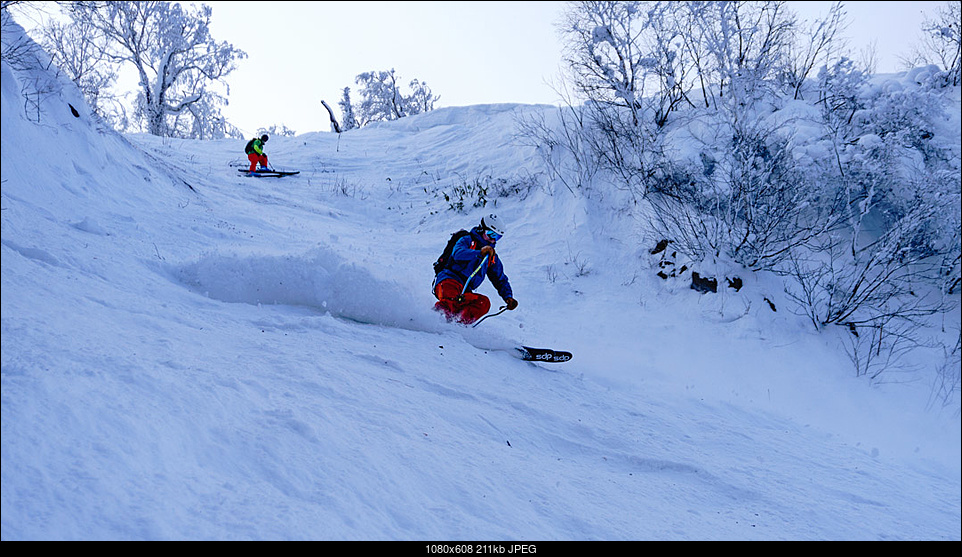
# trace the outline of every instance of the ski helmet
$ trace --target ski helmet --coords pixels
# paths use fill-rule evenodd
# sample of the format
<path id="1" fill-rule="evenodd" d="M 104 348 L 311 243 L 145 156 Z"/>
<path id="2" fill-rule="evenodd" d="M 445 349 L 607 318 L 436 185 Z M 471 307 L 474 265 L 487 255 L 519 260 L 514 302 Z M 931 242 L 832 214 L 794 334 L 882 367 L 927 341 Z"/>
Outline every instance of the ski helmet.
<path id="1" fill-rule="evenodd" d="M 503 226 L 499 218 L 493 213 L 481 218 L 481 228 L 486 231 L 489 230 L 498 235 L 499 237 L 504 235 L 504 231 Z"/>
<path id="2" fill-rule="evenodd" d="M 268 141 L 269 138 L 267 134 L 263 134 L 260 139 L 264 142 Z"/>

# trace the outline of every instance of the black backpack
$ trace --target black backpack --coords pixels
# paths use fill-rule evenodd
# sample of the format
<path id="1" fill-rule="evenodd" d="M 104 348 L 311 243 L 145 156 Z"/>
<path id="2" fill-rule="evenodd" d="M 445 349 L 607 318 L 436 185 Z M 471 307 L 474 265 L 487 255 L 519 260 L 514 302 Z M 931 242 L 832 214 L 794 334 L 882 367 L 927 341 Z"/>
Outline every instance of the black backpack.
<path id="1" fill-rule="evenodd" d="M 249 141 L 245 147 L 245 154 L 250 154 L 254 152 L 253 149 L 253 142 L 257 139 L 255 138 L 254 138 Z"/>
<path id="2" fill-rule="evenodd" d="M 440 256 L 433 265 L 435 273 L 435 283 L 436 285 L 437 276 L 441 271 L 447 267 L 453 247 L 463 237 L 470 234 L 470 232 L 462 229 L 452 234 Z"/>

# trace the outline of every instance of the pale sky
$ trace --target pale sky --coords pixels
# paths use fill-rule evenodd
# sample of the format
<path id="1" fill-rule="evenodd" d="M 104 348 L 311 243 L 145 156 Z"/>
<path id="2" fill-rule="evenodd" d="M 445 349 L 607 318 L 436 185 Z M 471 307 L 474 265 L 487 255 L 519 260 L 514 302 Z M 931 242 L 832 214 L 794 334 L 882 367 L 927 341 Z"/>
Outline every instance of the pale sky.
<path id="1" fill-rule="evenodd" d="M 395 69 L 404 87 L 414 78 L 426 83 L 440 99 L 437 107 L 495 103 L 560 104 L 558 92 L 562 46 L 556 26 L 566 2 L 282 2 L 256 3 L 213 0 L 212 32 L 216 39 L 230 42 L 250 56 L 227 78 L 231 88 L 226 117 L 250 136 L 259 128 L 283 124 L 299 133 L 330 130 L 329 119 L 320 101 L 326 100 L 340 118 L 339 102 L 344 87 L 350 87 L 357 101 L 356 75 L 366 71 Z M 923 16 L 934 17 L 936 7 L 946 2 L 879 2 L 859 1 L 844 3 L 850 22 L 846 33 L 853 56 L 873 44 L 877 50 L 880 74 L 900 71 L 899 59 L 918 39 Z M 788 4 L 804 20 L 825 16 L 832 1 L 793 1 Z"/>
<path id="2" fill-rule="evenodd" d="M 560 104 L 562 99 L 556 90 L 561 72 L 562 44 L 556 27 L 566 2 L 413 2 L 209 1 L 204 3 L 212 7 L 211 33 L 217 41 L 227 41 L 248 54 L 226 80 L 231 89 L 224 115 L 250 137 L 260 128 L 284 125 L 298 133 L 330 130 L 329 118 L 320 101 L 325 99 L 340 119 L 339 101 L 344 87 L 350 87 L 356 102 L 358 89 L 353 79 L 362 72 L 395 69 L 405 92 L 411 79 L 426 83 L 440 99 L 435 108 L 493 103 Z M 918 42 L 922 20 L 932 18 L 945 1 L 857 1 L 844 3 L 850 23 L 845 33 L 852 56 L 859 61 L 861 52 L 872 45 L 876 48 L 879 74 L 901 71 L 900 59 Z M 805 21 L 826 15 L 831 1 L 788 1 L 789 6 Z"/>
<path id="3" fill-rule="evenodd" d="M 411 79 L 426 83 L 440 100 L 436 107 L 509 102 L 555 104 L 558 97 L 548 83 L 557 80 L 562 49 L 555 25 L 565 2 L 276 2 L 252 4 L 248 2 L 212 1 L 212 35 L 218 40 L 226 40 L 249 55 L 229 77 L 231 103 L 224 114 L 249 136 L 259 128 L 281 123 L 298 132 L 330 131 L 329 118 L 320 101 L 325 100 L 340 118 L 339 102 L 344 87 L 350 87 L 354 101 L 358 100 L 354 78 L 362 72 L 395 69 L 405 92 Z"/>

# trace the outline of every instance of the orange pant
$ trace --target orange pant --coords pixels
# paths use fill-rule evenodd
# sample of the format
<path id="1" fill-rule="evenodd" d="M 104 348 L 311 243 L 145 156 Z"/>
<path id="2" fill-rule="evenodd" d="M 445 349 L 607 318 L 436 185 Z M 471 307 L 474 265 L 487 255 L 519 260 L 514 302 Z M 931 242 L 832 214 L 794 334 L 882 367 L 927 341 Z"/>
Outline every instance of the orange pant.
<path id="1" fill-rule="evenodd" d="M 263 154 L 259 155 L 255 153 L 249 153 L 248 157 L 251 164 L 250 165 L 249 172 L 255 172 L 258 162 L 265 168 L 268 166 L 267 156 Z"/>
<path id="2" fill-rule="evenodd" d="M 490 300 L 484 295 L 469 292 L 461 295 L 463 285 L 454 279 L 446 279 L 436 285 L 435 293 L 438 299 L 433 309 L 444 313 L 448 320 L 454 320 L 464 324 L 469 324 L 473 323 L 485 315 L 491 307 Z"/>

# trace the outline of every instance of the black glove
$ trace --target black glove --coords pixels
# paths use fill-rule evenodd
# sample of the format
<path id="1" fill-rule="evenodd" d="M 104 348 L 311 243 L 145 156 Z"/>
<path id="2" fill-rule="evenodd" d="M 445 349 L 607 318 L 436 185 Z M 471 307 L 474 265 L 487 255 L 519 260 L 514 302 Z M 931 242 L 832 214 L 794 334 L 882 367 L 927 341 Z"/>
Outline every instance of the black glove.
<path id="1" fill-rule="evenodd" d="M 512 298 L 508 298 L 506 299 L 505 300 L 507 309 L 509 310 L 513 310 L 518 306 L 518 302 L 514 299 Z"/>

